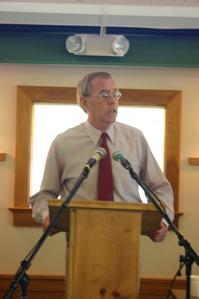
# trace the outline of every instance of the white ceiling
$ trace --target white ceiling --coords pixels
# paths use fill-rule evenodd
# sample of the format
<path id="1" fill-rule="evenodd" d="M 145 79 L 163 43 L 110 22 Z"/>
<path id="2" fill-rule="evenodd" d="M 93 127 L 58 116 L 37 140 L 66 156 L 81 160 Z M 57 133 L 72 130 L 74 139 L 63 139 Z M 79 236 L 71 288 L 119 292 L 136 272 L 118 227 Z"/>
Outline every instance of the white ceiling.
<path id="1" fill-rule="evenodd" d="M 80 26 L 131 27 L 156 28 L 195 28 L 199 29 L 199 0 L 109 0 L 105 1 L 97 0 L 55 0 L 28 0 L 24 1 L 10 0 L 4 1 L 0 0 L 0 24 L 20 24 L 55 25 L 76 25 Z"/>
<path id="2" fill-rule="evenodd" d="M 100 5 L 104 4 L 115 5 L 147 5 L 152 6 L 150 5 L 165 6 L 199 6 L 199 0 L 104 0 L 106 1 L 98 0 L 24 0 L 20 1 L 16 0 L 5 0 L 7 1 L 0 0 L 1 3 L 5 2 L 6 3 L 10 2 L 17 3 L 21 2 L 26 3 L 52 3 L 56 4 L 60 3 L 65 4 L 69 3 L 78 4 L 88 4 L 88 3 L 92 4 L 96 4 Z"/>

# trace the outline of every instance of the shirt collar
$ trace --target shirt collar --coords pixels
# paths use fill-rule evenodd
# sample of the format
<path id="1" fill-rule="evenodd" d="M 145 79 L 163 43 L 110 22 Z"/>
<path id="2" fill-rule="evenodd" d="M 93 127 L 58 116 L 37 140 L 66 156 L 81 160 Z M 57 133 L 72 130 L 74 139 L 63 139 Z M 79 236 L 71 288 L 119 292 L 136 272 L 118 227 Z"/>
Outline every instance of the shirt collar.
<path id="1" fill-rule="evenodd" d="M 114 139 L 114 131 L 113 126 L 114 128 L 114 124 L 112 124 L 106 131 L 107 135 L 108 135 L 111 142 L 113 143 Z"/>
<path id="2" fill-rule="evenodd" d="M 97 145 L 99 141 L 102 131 L 97 129 L 94 127 L 88 122 L 88 121 L 84 123 L 86 131 L 88 135 L 95 144 Z M 114 138 L 114 131 L 113 126 L 114 128 L 114 124 L 113 124 L 105 131 L 109 137 L 110 140 L 113 144 Z"/>

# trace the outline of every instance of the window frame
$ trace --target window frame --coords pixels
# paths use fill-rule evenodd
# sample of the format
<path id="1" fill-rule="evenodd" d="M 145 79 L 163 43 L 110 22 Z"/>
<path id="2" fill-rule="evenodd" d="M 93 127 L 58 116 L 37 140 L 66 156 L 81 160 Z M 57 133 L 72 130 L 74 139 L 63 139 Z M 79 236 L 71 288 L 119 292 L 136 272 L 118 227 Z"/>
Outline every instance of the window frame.
<path id="1" fill-rule="evenodd" d="M 31 215 L 31 209 L 28 205 L 29 192 L 31 147 L 33 112 L 33 107 L 34 103 L 47 103 L 68 104 L 72 104 L 76 103 L 76 88 L 72 87 L 58 87 L 36 86 L 17 86 L 17 101 L 16 136 L 15 176 L 14 197 L 13 207 L 9 209 L 13 212 L 13 225 L 25 227 L 39 226 L 41 225 L 36 224 Z M 177 225 L 179 215 L 182 215 L 179 211 L 179 169 L 180 137 L 181 105 L 181 91 L 177 90 L 160 90 L 126 89 L 120 89 L 122 93 L 122 98 L 121 105 L 152 106 L 158 106 L 166 108 L 165 134 L 164 172 L 173 187 L 174 196 L 175 221 Z"/>

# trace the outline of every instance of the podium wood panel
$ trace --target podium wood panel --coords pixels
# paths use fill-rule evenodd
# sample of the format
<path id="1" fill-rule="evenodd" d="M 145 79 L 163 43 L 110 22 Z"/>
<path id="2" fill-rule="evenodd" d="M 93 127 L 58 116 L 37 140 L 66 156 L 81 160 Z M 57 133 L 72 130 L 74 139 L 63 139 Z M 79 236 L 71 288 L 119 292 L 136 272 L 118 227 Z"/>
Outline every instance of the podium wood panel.
<path id="1" fill-rule="evenodd" d="M 69 287 L 67 299 L 86 299 L 91 298 L 100 299 L 104 296 L 106 298 L 112 298 L 116 297 L 133 299 L 138 297 L 138 280 L 135 273 L 138 273 L 139 247 L 139 238 L 140 232 L 141 214 L 132 215 L 132 213 L 124 211 L 102 211 L 97 210 L 93 213 L 90 213 L 90 210 L 85 209 L 83 210 L 73 210 L 71 219 L 69 267 Z"/>
<path id="2" fill-rule="evenodd" d="M 78 200 L 76 199 L 71 201 L 67 208 L 63 212 L 60 216 L 59 220 L 56 226 L 60 231 L 68 232 L 70 224 L 70 219 L 69 213 L 72 208 L 103 209 L 103 210 L 108 209 L 129 211 L 133 212 L 137 211 L 142 213 L 141 234 L 146 234 L 147 232 L 157 228 L 161 220 L 161 216 L 160 215 L 155 208 L 151 203 L 146 204 L 140 203 L 117 202 L 113 202 L 93 200 Z M 55 216 L 58 210 L 63 202 L 63 200 L 53 199 L 49 200 L 50 219 L 52 220 Z"/>
<path id="3" fill-rule="evenodd" d="M 67 299 L 86 299 L 90 298 L 95 299 L 110 299 L 114 298 L 137 299 L 139 291 L 139 247 L 141 230 L 141 226 L 143 233 L 157 227 L 160 221 L 160 217 L 152 205 L 120 203 L 97 201 L 79 201 L 75 200 L 70 203 L 67 213 L 63 213 L 62 218 L 57 224 L 65 230 L 69 230 L 69 261 L 66 280 L 67 284 Z M 55 214 L 57 206 L 62 203 L 55 201 L 50 201 L 50 215 Z M 69 214 L 70 209 L 70 221 L 68 220 Z"/>

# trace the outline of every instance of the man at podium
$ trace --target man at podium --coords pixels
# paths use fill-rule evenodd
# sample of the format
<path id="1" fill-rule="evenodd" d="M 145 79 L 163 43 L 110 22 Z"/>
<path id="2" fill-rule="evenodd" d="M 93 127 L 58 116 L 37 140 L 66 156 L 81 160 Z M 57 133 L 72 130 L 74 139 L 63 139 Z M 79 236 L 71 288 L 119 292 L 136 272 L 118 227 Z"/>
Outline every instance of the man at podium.
<path id="1" fill-rule="evenodd" d="M 60 197 L 64 199 L 67 197 L 79 176 L 85 164 L 93 155 L 99 147 L 105 148 L 106 157 L 102 159 L 92 169 L 89 175 L 77 191 L 74 198 L 89 200 L 112 200 L 116 202 L 127 202 L 132 203 L 141 201 L 138 189 L 138 184 L 130 176 L 127 170 L 121 167 L 119 163 L 112 158 L 117 151 L 120 151 L 128 160 L 132 165 L 134 170 L 143 181 L 159 198 L 165 204 L 168 215 L 173 221 L 173 194 L 171 186 L 158 165 L 150 149 L 142 132 L 136 128 L 117 122 L 116 119 L 118 111 L 119 102 L 122 96 L 110 74 L 105 72 L 95 72 L 86 75 L 79 83 L 77 87 L 77 96 L 79 105 L 88 115 L 87 121 L 67 130 L 56 137 L 52 143 L 48 154 L 41 187 L 39 192 L 30 197 L 30 201 L 33 211 L 33 217 L 36 222 L 42 223 L 45 230 L 49 223 L 48 200 Z M 168 229 L 166 221 L 162 220 L 158 229 L 149 233 L 149 237 L 156 242 L 162 241 L 165 237 Z"/>

